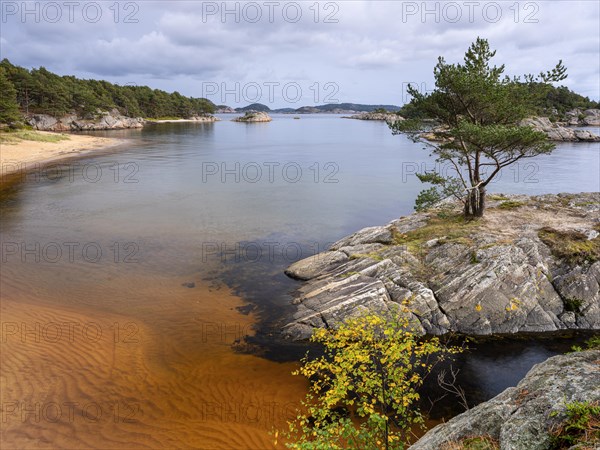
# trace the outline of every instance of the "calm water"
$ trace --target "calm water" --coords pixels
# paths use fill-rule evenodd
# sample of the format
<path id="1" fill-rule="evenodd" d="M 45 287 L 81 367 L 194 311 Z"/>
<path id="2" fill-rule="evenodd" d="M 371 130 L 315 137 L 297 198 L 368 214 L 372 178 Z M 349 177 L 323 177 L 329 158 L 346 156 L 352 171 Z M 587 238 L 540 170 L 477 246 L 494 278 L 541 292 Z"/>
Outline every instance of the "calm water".
<path id="1" fill-rule="evenodd" d="M 282 314 L 289 310 L 290 293 L 297 284 L 281 273 L 288 264 L 327 248 L 328 244 L 365 226 L 381 224 L 411 212 L 416 194 L 423 188 L 413 173 L 435 168 L 435 162 L 424 149 L 401 136 L 392 136 L 385 123 L 342 119 L 338 116 L 303 115 L 299 121 L 288 115 L 276 115 L 270 124 L 234 124 L 227 115 L 216 124 L 161 124 L 134 131 L 114 131 L 101 134 L 129 139 L 124 147 L 33 175 L 2 200 L 3 296 L 34 298 L 60 293 L 48 303 L 84 309 L 95 314 L 130 314 L 150 326 L 159 327 L 165 336 L 178 326 L 176 318 L 167 323 L 161 312 L 168 310 L 169 297 L 148 302 L 140 293 L 154 276 L 175 291 L 184 283 L 226 283 L 241 295 L 262 320 L 256 339 L 273 360 L 292 360 L 305 350 L 281 344 L 269 331 L 277 330 Z M 489 191 L 526 194 L 599 191 L 599 144 L 561 144 L 552 155 L 539 157 L 505 170 Z M 533 340 L 501 345 L 483 345 L 460 363 L 474 402 L 486 399 L 518 381 L 531 365 L 570 347 L 572 340 L 553 340 L 540 343 Z M 195 327 L 186 330 L 186 350 L 193 348 Z M 506 376 L 495 376 L 501 369 Z"/>

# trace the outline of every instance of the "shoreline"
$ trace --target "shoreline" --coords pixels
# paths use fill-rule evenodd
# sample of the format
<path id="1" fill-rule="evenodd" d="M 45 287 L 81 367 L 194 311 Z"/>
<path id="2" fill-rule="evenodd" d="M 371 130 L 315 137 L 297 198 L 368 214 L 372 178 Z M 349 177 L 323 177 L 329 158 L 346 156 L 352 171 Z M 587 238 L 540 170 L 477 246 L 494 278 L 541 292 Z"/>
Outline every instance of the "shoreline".
<path id="1" fill-rule="evenodd" d="M 0 143 L 0 183 L 4 184 L 34 168 L 56 162 L 83 156 L 91 153 L 116 147 L 125 143 L 127 139 L 100 137 L 78 134 L 35 131 L 37 135 L 54 136 L 59 135 L 68 137 L 67 139 L 54 142 L 23 140 L 13 143 Z"/>
<path id="2" fill-rule="evenodd" d="M 221 120 L 214 116 L 209 116 L 209 117 L 193 119 L 163 119 L 159 120 L 149 119 L 145 119 L 145 124 L 150 124 L 173 123 L 213 123 Z"/>

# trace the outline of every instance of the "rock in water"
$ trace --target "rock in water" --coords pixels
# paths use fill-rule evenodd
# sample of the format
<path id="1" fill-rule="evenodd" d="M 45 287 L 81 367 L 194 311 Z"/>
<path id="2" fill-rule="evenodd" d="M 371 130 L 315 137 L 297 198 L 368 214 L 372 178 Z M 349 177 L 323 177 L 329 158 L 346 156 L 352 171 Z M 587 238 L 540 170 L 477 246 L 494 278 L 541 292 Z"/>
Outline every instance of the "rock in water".
<path id="1" fill-rule="evenodd" d="M 240 122 L 269 122 L 273 120 L 267 113 L 263 112 L 246 112 L 244 116 L 233 119 L 233 121 Z"/>
<path id="2" fill-rule="evenodd" d="M 437 450 L 447 448 L 460 448 L 451 446 L 464 439 L 479 436 L 488 436 L 498 441 L 502 450 L 545 450 L 550 448 L 551 440 L 550 430 L 565 419 L 565 404 L 575 402 L 600 402 L 600 351 L 596 350 L 586 351 L 556 356 L 534 366 L 517 386 L 509 388 L 494 398 L 475 407 L 430 430 L 412 446 L 409 450 Z"/>
<path id="3" fill-rule="evenodd" d="M 550 140 L 557 141 L 580 141 L 595 142 L 600 141 L 600 137 L 589 131 L 585 130 L 576 130 L 572 128 L 567 128 L 555 123 L 553 124 L 548 118 L 542 117 L 536 117 L 532 118 L 524 119 L 521 123 L 522 126 L 529 126 L 538 131 L 544 132 Z"/>

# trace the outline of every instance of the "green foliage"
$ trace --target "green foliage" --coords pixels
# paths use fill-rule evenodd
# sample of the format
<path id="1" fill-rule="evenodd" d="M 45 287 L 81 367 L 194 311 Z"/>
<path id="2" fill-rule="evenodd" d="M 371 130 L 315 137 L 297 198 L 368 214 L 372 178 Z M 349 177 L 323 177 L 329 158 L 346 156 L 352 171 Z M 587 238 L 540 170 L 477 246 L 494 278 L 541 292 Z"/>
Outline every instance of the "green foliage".
<path id="1" fill-rule="evenodd" d="M 16 90 L 12 82 L 7 78 L 5 70 L 0 66 L 0 124 L 6 124 L 10 126 L 14 126 L 22 120 L 17 103 Z"/>
<path id="2" fill-rule="evenodd" d="M 504 66 L 492 66 L 491 61 L 495 54 L 489 47 L 487 40 L 478 38 L 466 52 L 463 64 L 449 64 L 440 56 L 434 70 L 436 88 L 432 93 L 422 94 L 410 85 L 407 92 L 413 97 L 411 103 L 413 111 L 412 120 L 388 124 L 393 133 L 404 133 L 416 141 L 421 141 L 431 148 L 440 164 L 451 164 L 454 171 L 452 183 L 457 179 L 461 187 L 460 197 L 465 206 L 464 213 L 466 217 L 479 217 L 484 213 L 486 187 L 501 170 L 521 159 L 551 152 L 554 146 L 543 133 L 519 125 L 520 121 L 528 115 L 541 96 L 545 94 L 545 86 L 565 78 L 565 68 L 560 61 L 554 69 L 534 77 L 526 74 L 524 83 L 520 78 L 504 77 Z M 436 179 L 436 189 L 430 189 L 419 197 L 419 209 L 445 193 L 438 188 L 444 184 Z M 433 129 L 434 144 L 421 135 L 425 127 L 423 116 L 433 120 L 439 126 Z"/>
<path id="3" fill-rule="evenodd" d="M 214 112 L 214 104 L 207 99 L 186 97 L 177 92 L 169 93 L 144 86 L 121 86 L 100 80 L 84 80 L 71 76 L 59 76 L 42 67 L 30 70 L 13 65 L 5 58 L 0 63 L 0 67 L 16 90 L 16 100 L 19 107 L 25 113 L 41 113 L 59 117 L 73 113 L 81 117 L 92 118 L 100 111 L 118 109 L 121 114 L 131 117 L 170 117 L 185 118 Z"/>
<path id="4" fill-rule="evenodd" d="M 415 229 L 404 234 L 393 232 L 393 237 L 395 245 L 407 245 L 408 249 L 416 252 L 420 250 L 422 245 L 428 241 L 434 239 L 443 239 L 444 242 L 469 243 L 469 237 L 480 224 L 476 221 L 467 220 L 461 215 L 456 214 L 449 215 L 430 217 L 426 225 Z"/>
<path id="5" fill-rule="evenodd" d="M 511 200 L 506 200 L 508 201 L 504 201 L 497 207 L 500 209 L 508 210 L 513 209 L 515 209 L 525 205 L 525 204 L 526 203 L 517 201 Z"/>
<path id="6" fill-rule="evenodd" d="M 588 240 L 586 235 L 577 231 L 562 231 L 556 230 L 550 227 L 543 227 L 538 232 L 539 237 L 550 249 L 552 254 L 556 257 L 564 260 L 570 264 L 575 265 L 588 265 L 600 260 L 600 237 Z"/>
<path id="7" fill-rule="evenodd" d="M 564 300 L 565 311 L 579 313 L 582 305 L 583 303 L 582 299 L 577 298 L 573 297 L 566 297 Z"/>
<path id="8" fill-rule="evenodd" d="M 347 320 L 336 330 L 326 329 L 315 330 L 311 340 L 324 346 L 324 355 L 315 359 L 303 358 L 303 366 L 294 374 L 300 374 L 311 380 L 311 386 L 303 405 L 305 412 L 300 413 L 284 434 L 289 448 L 304 449 L 375 449 L 404 448 L 411 428 L 423 424 L 423 419 L 417 408 L 419 397 L 417 390 L 435 363 L 449 354 L 459 352 L 456 348 L 444 348 L 437 338 L 422 341 L 415 336 L 403 311 L 396 311 L 385 317 L 370 312 Z"/>
<path id="9" fill-rule="evenodd" d="M 580 346 L 575 345 L 570 348 L 574 352 L 578 352 L 586 350 L 594 349 L 595 350 L 600 350 L 600 336 L 595 336 L 585 341 L 585 348 Z"/>
<path id="10" fill-rule="evenodd" d="M 579 444 L 583 444 L 585 448 L 597 448 L 595 446 L 600 444 L 600 405 L 596 402 L 580 402 L 576 401 L 571 403 L 566 403 L 564 413 L 566 417 L 563 422 L 552 430 L 552 439 L 551 450 L 567 449 Z M 556 416 L 559 414 L 556 410 L 551 416 Z"/>
<path id="11" fill-rule="evenodd" d="M 447 197 L 454 196 L 460 199 L 462 191 L 462 187 L 459 179 L 450 177 L 445 178 L 434 172 L 428 172 L 430 173 L 416 174 L 420 181 L 424 183 L 431 183 L 433 186 L 420 192 L 415 202 L 415 210 L 422 211 L 429 209 Z"/>
<path id="12" fill-rule="evenodd" d="M 538 85 L 534 84 L 529 88 L 535 91 L 539 89 L 541 92 L 537 96 L 539 99 L 530 113 L 533 115 L 540 115 L 547 116 L 555 120 L 566 120 L 566 112 L 576 109 L 586 110 L 587 109 L 599 108 L 600 104 L 578 94 L 573 92 L 564 86 L 556 87 L 550 87 L 543 85 Z M 581 115 L 577 118 L 581 119 L 585 116 Z"/>
<path id="13" fill-rule="evenodd" d="M 477 253 L 476 251 L 472 251 L 470 254 L 470 264 L 477 264 L 480 262 L 478 258 L 477 257 Z"/>

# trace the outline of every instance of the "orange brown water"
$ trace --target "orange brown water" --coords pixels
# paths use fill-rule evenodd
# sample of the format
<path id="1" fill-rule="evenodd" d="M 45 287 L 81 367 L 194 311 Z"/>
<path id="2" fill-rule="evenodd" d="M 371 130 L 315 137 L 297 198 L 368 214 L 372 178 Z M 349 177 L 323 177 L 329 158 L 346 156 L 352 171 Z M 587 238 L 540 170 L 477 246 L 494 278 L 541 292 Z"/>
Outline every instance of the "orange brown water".
<path id="1" fill-rule="evenodd" d="M 57 286 L 15 286 L 7 276 L 3 278 L 1 309 L 2 330 L 1 357 L 2 448 L 273 448 L 273 439 L 269 434 L 273 427 L 284 428 L 306 391 L 306 380 L 290 375 L 297 364 L 272 362 L 255 356 L 237 353 L 231 347 L 232 342 L 250 333 L 254 317 L 240 314 L 236 309 L 243 302 L 226 290 L 198 284 L 192 290 L 166 278 L 116 277 L 99 288 L 88 289 L 71 286 L 62 290 Z"/>

